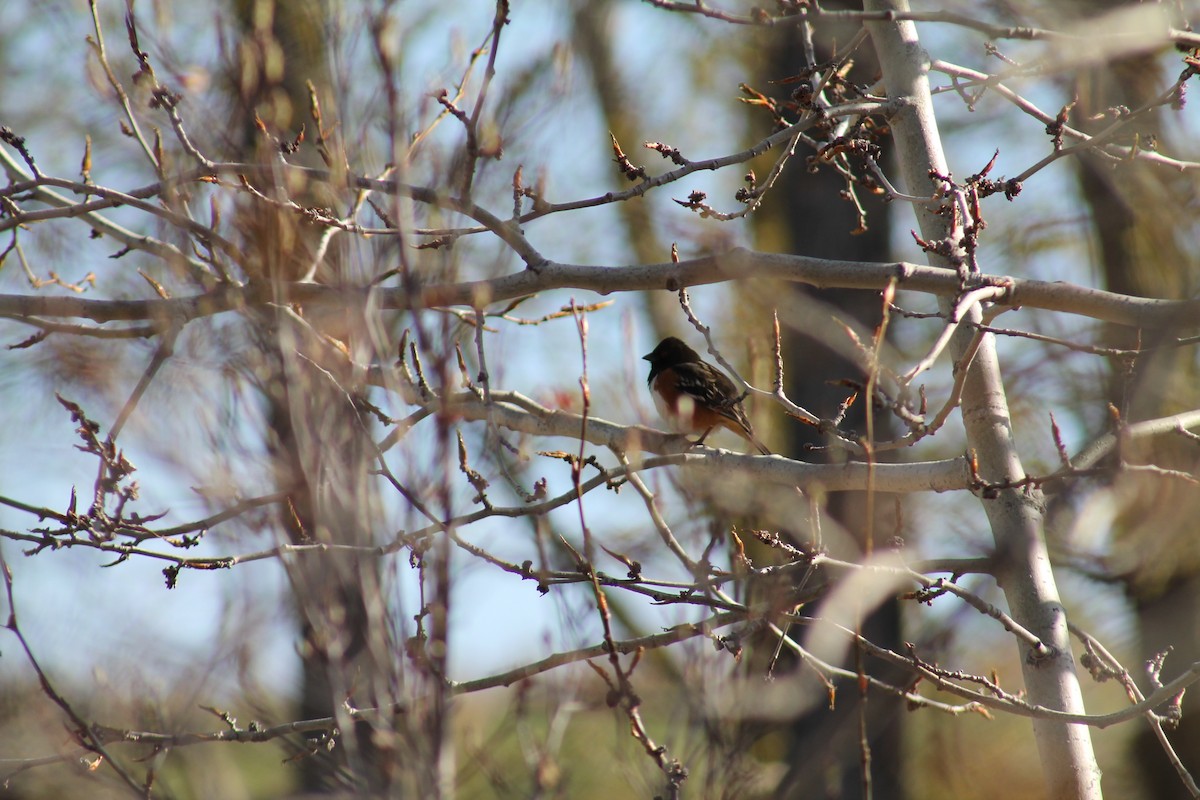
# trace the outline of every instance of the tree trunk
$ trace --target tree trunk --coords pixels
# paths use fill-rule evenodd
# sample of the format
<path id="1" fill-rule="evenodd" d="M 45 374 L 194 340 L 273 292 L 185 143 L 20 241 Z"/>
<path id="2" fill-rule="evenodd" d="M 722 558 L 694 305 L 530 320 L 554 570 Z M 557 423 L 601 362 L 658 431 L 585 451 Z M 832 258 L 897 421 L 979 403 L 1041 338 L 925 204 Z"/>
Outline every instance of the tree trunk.
<path id="1" fill-rule="evenodd" d="M 1050 652 L 1038 658 L 1022 643 L 1021 659 L 1029 702 L 1055 710 L 1084 714 L 1081 692 L 1070 647 L 1065 610 L 1060 601 L 1045 541 L 1040 498 L 1022 489 L 999 489 L 982 501 L 995 539 L 998 567 L 996 576 L 1016 621 L 1037 635 Z M 909 101 L 890 121 L 903 181 L 903 191 L 918 196 L 932 195 L 931 169 L 944 176 L 950 173 L 941 146 L 927 79 L 928 56 L 921 48 L 912 22 L 872 22 L 867 25 L 879 57 L 888 96 Z M 980 479 L 994 483 L 1019 480 L 1025 476 L 1012 436 L 1012 425 L 992 335 L 984 335 L 967 372 L 961 408 L 969 445 L 977 460 Z M 1101 798 L 1100 777 L 1088 727 L 1035 718 L 1034 733 L 1050 798 Z M 940 215 L 927 205 L 915 206 L 921 237 L 930 242 L 948 241 L 954 249 L 950 258 L 930 254 L 930 264 L 956 270 L 964 262 L 963 231 L 956 215 Z M 960 328 L 950 346 L 955 362 L 960 364 L 972 340 L 972 331 Z M 867 11 L 908 12 L 905 2 L 867 2 Z M 968 314 L 977 322 L 982 316 L 977 304 Z M 950 311 L 952 302 L 942 301 L 943 311 Z"/>

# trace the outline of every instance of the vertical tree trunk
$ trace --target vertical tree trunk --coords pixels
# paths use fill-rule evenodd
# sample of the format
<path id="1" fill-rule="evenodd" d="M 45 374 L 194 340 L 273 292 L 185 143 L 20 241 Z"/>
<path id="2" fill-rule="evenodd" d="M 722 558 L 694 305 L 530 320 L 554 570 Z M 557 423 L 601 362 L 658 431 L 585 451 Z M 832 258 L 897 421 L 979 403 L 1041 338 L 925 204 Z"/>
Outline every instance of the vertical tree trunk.
<path id="1" fill-rule="evenodd" d="M 309 327 L 298 325 L 292 308 L 268 309 L 255 316 L 262 361 L 259 373 L 268 429 L 264 432 L 278 486 L 290 493 L 279 523 L 293 544 L 369 545 L 368 485 L 362 423 L 353 404 L 354 380 L 343 363 L 325 358 L 314 342 L 314 332 L 352 345 L 359 326 L 348 314 L 306 321 Z M 374 706 L 375 673 L 367 646 L 371 625 L 371 591 L 379 590 L 375 563 L 350 554 L 326 551 L 301 556 L 286 563 L 301 637 L 302 679 L 298 714 L 304 719 L 335 717 L 343 734 L 337 741 L 314 746 L 314 753 L 297 759 L 301 787 L 308 792 L 343 791 L 349 787 L 380 789 L 384 780 L 368 725 L 345 717 L 346 703 Z M 303 127 L 311 131 L 309 85 L 314 85 L 332 122 L 326 42 L 327 8 L 311 0 L 284 3 L 273 0 L 233 0 L 233 9 L 241 34 L 235 71 L 230 77 L 244 160 L 272 164 L 281 156 L 272 139 L 292 141 Z M 345 279 L 347 268 L 335 242 L 315 266 L 322 228 L 302 224 L 294 213 L 249 200 L 239 217 L 255 279 L 267 285 L 309 278 L 335 284 Z M 338 201 L 327 187 L 287 187 L 288 198 L 305 205 L 335 208 Z M 310 148 L 303 148 L 288 159 L 323 167 Z M 259 189 L 270 196 L 278 188 L 263 184 Z"/>
<path id="2" fill-rule="evenodd" d="M 829 798 L 862 796 L 863 769 L 859 727 L 864 701 L 874 800 L 899 800 L 906 796 L 902 755 L 905 708 L 901 699 L 873 692 L 865 701 L 853 687 L 842 686 L 833 710 L 821 704 L 788 724 L 789 767 L 777 791 L 780 797 L 810 797 L 816 791 Z M 758 249 L 837 259 L 883 262 L 890 259 L 891 215 L 883 202 L 871 197 L 860 198 L 867 210 L 867 229 L 858 231 L 860 222 L 855 204 L 838 199 L 846 180 L 831 168 L 809 172 L 801 162 L 805 154 L 799 152 L 762 210 L 755 214 Z M 780 313 L 787 332 L 784 347 L 788 396 L 800 405 L 826 418 L 834 414 L 850 390 L 833 382 L 841 378 L 866 381 L 858 366 L 824 343 L 825 330 L 804 332 L 802 322 L 834 310 L 841 319 L 858 322 L 868 331 L 880 322 L 881 306 L 878 293 L 849 290 L 810 291 L 805 287 L 772 287 L 795 296 Z M 866 531 L 873 529 L 875 538 L 888 539 L 895 533 L 890 520 L 891 500 L 879 498 L 873 520 L 867 518 L 868 505 L 860 492 L 832 494 L 822 513 L 856 537 L 859 551 L 835 555 L 857 560 L 866 548 Z M 799 28 L 785 27 L 774 33 L 768 62 L 756 66 L 768 81 L 799 74 L 806 68 Z M 862 631 L 872 642 L 898 649 L 902 643 L 900 605 L 889 601 L 867 617 Z M 804 446 L 823 443 L 813 427 L 790 425 L 788 453 L 802 454 Z M 843 427 L 866 434 L 865 398 L 850 410 Z M 868 51 L 856 54 L 856 72 L 864 83 L 878 71 Z M 844 33 L 823 29 L 818 42 L 850 40 L 857 25 L 849 22 Z M 876 439 L 889 439 L 889 422 L 877 415 Z M 819 63 L 833 55 L 818 49 L 816 56 Z M 819 315 L 808 313 L 814 303 L 822 307 Z M 840 453 L 831 453 L 828 458 L 845 457 Z M 896 673 L 896 683 L 906 679 Z"/>
<path id="3" fill-rule="evenodd" d="M 1060 602 L 1044 538 L 1040 498 L 1020 489 L 1003 489 L 982 500 L 993 533 L 999 567 L 996 576 L 1016 620 L 1039 637 L 1053 651 L 1043 658 L 1031 658 L 1026 645 L 1022 645 L 1021 660 L 1030 703 L 1079 714 L 1085 712 L 1068 636 L 1066 614 Z M 944 175 L 949 172 L 941 146 L 927 80 L 928 57 L 920 46 L 913 22 L 875 22 L 867 24 L 881 63 L 888 96 L 909 101 L 890 121 L 906 193 L 922 196 L 931 195 L 930 169 Z M 1025 476 L 1013 441 L 1011 422 L 992 335 L 985 336 L 971 363 L 963 390 L 961 411 L 970 447 L 977 459 L 980 478 L 992 482 L 1019 480 Z M 1101 798 L 1100 776 L 1087 727 L 1035 718 L 1034 731 L 1050 798 Z M 937 215 L 932 208 L 918 205 L 916 209 L 921 235 L 928 241 L 949 241 L 961 259 L 962 228 L 951 215 Z M 960 329 L 950 348 L 956 362 L 962 359 L 971 339 L 971 330 Z M 868 1 L 867 10 L 907 12 L 906 2 Z M 954 260 L 930 254 L 931 264 L 950 269 L 958 268 Z M 971 315 L 977 321 L 981 315 L 977 305 Z"/>

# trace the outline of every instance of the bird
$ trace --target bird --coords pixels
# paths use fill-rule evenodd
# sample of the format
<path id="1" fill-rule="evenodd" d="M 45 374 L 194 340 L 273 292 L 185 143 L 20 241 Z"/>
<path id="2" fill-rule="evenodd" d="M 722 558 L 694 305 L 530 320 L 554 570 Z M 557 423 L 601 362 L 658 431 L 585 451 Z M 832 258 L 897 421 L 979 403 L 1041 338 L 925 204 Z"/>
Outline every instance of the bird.
<path id="1" fill-rule="evenodd" d="M 740 394 L 732 380 L 721 371 L 704 361 L 696 351 L 676 337 L 666 337 L 643 359 L 650 362 L 648 384 L 659 412 L 675 429 L 702 434 L 694 444 L 699 446 L 716 427 L 724 427 L 750 442 L 765 456 L 772 452 L 755 437 L 751 424 L 743 408 Z"/>

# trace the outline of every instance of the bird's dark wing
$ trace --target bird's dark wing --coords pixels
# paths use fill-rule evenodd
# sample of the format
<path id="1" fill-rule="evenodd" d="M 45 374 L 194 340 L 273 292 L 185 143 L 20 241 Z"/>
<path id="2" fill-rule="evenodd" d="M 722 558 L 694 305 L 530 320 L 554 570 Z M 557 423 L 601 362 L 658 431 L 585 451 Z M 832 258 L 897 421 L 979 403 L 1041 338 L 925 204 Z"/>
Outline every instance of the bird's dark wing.
<path id="1" fill-rule="evenodd" d="M 701 442 L 715 424 L 729 429 L 751 442 L 763 455 L 770 455 L 771 451 L 754 436 L 753 429 L 741 403 L 741 394 L 734 383 L 724 373 L 703 361 L 690 361 L 676 364 L 662 370 L 670 373 L 673 392 L 658 391 L 665 401 L 671 415 L 678 414 L 676 391 L 679 397 L 691 397 L 696 406 L 691 412 L 691 423 L 697 430 L 706 429 Z M 651 372 L 651 384 L 653 389 L 656 372 Z"/>
<path id="2" fill-rule="evenodd" d="M 740 394 L 732 381 L 721 371 L 704 362 L 690 362 L 676 365 L 672 368 L 678 379 L 677 385 L 680 392 L 695 398 L 696 402 L 728 418 L 749 429 L 749 423 L 739 401 Z"/>

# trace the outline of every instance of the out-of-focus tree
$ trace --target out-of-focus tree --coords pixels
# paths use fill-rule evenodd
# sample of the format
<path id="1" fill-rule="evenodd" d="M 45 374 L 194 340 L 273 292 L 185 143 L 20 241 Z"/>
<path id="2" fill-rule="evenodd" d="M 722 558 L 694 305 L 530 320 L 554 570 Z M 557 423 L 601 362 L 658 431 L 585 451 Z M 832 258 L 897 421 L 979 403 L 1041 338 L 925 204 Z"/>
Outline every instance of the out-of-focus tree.
<path id="1" fill-rule="evenodd" d="M 688 2 L 578 4 L 539 15 L 508 3 L 341 5 L 240 0 L 225 6 L 34 8 L 5 40 L 9 60 L 72 62 L 89 76 L 0 121 L 3 322 L 10 386 L 63 464 L 50 481 L 21 480 L 16 449 L 3 450 L 8 655 L 21 662 L 4 719 L 5 777 L 19 795 L 272 796 L 291 791 L 408 796 L 682 796 L 691 782 L 705 797 L 950 795 L 1100 798 L 1102 765 L 1117 795 L 1159 796 L 1114 748 L 1093 748 L 1092 729 L 1148 727 L 1178 786 L 1196 796 L 1189 752 L 1170 748 L 1181 693 L 1199 674 L 1190 652 L 1135 675 L 1103 640 L 1132 633 L 1099 617 L 1089 600 L 1120 605 L 1118 593 L 1069 589 L 1078 575 L 1133 587 L 1145 640 L 1168 613 L 1149 602 L 1190 574 L 1186 519 L 1197 498 L 1194 400 L 1171 377 L 1196 370 L 1194 274 L 1152 266 L 1160 257 L 1186 263 L 1192 215 L 1154 212 L 1151 186 L 1193 205 L 1197 157 L 1186 150 L 1185 87 L 1200 69 L 1200 40 L 1178 8 L 1136 7 L 1073 20 L 1046 8 L 912 11 L 897 3 L 842 10 L 782 0 L 769 10 Z M 738 387 L 712 410 L 745 401 L 784 456 L 740 455 L 714 432 L 667 433 L 642 423 L 640 354 L 666 333 L 684 331 Z M 130 668 L 89 684 L 46 653 L 32 564 L 107 565 L 106 577 L 158 565 L 167 583 L 91 610 L 104 661 Z M 206 657 L 181 667 L 124 646 L 115 622 L 197 586 L 226 599 Z M 1109 291 L 1092 288 L 1092 264 L 1064 244 L 1008 259 L 1051 218 L 1085 213 L 1069 182 L 1068 158 L 1079 163 Z M 268 574 L 294 627 L 303 686 L 284 686 L 262 668 Z M 973 736 L 981 725 L 1000 732 L 943 773 L 929 744 L 902 774 L 901 743 Z M 1128 75 L 1123 98 L 1090 88 L 1105 69 Z M 76 60 L 48 41 L 87 26 Z M 946 157 L 941 128 L 960 126 L 971 141 Z M 768 49 L 772 84 L 740 71 Z M 1135 524 L 1146 497 L 1169 498 L 1149 526 Z M 884 254 L 908 226 L 911 263 Z M 718 97 L 738 85 L 750 117 Z M 649 295 L 652 337 L 634 334 Z M 1108 535 L 1081 535 L 1105 508 Z"/>
<path id="2" fill-rule="evenodd" d="M 1198 186 L 1194 175 L 1164 170 L 1149 171 L 1108 164 L 1097 154 L 1085 153 L 1075 162 L 1079 191 L 1091 214 L 1098 272 L 1106 289 L 1123 294 L 1181 299 L 1195 297 L 1200 286 L 1200 266 L 1193 254 L 1200 229 L 1194 215 Z M 1110 562 L 1112 574 L 1122 583 L 1137 613 L 1142 662 L 1152 663 L 1169 649 L 1180 662 L 1200 660 L 1200 649 L 1191 621 L 1200 607 L 1200 553 L 1186 521 L 1196 517 L 1200 497 L 1187 482 L 1160 483 L 1135 475 L 1121 475 L 1114 480 L 1107 495 L 1113 499 L 1115 545 Z M 1147 351 L 1111 360 L 1110 403 L 1128 420 L 1155 418 L 1200 406 L 1196 353 L 1172 346 L 1157 333 L 1113 326 L 1109 334 L 1114 347 Z M 1092 135 L 1102 132 L 1109 116 L 1147 107 L 1137 133 L 1150 147 L 1171 152 L 1178 132 L 1170 124 L 1171 113 L 1154 104 L 1165 68 L 1151 53 L 1136 52 L 1096 65 L 1075 77 L 1071 123 Z M 1190 797 L 1188 788 L 1176 779 L 1152 730 L 1140 732 L 1132 762 L 1137 764 L 1148 797 Z M 1195 475 L 1200 469 L 1195 449 L 1187 442 L 1163 438 L 1137 446 L 1130 455 Z M 1185 715 L 1173 738 L 1182 753 L 1200 753 L 1200 731 L 1190 713 Z M 1105 3 L 1103 7 L 1111 13 L 1131 10 L 1120 3 Z M 1090 15 L 1094 6 L 1072 9 L 1073 15 Z M 1194 696 L 1184 711 L 1196 712 Z"/>

